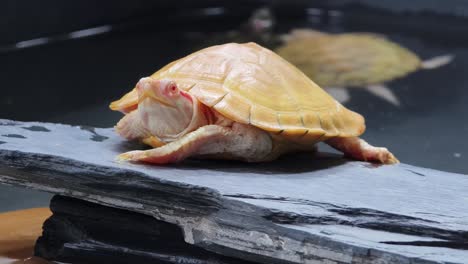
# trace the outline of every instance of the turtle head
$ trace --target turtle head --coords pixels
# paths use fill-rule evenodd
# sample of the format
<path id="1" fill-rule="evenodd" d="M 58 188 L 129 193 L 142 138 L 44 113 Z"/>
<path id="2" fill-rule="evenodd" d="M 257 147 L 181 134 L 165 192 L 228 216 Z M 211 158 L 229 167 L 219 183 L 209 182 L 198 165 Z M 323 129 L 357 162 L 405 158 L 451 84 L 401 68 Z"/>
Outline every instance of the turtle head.
<path id="1" fill-rule="evenodd" d="M 175 82 L 166 79 L 162 80 L 156 80 L 150 77 L 147 77 L 140 79 L 137 85 L 138 99 L 139 105 L 146 102 L 150 102 L 152 104 L 156 104 L 161 106 L 159 107 L 179 108 L 183 108 L 184 105 L 191 104 L 190 102 L 191 98 L 184 92 L 178 89 L 177 85 Z"/>
<path id="2" fill-rule="evenodd" d="M 157 80 L 150 77 L 146 77 L 141 79 L 136 86 L 138 94 L 138 111 L 143 125 L 153 135 L 162 139 L 174 136 L 185 130 L 189 125 L 192 119 L 193 114 L 193 99 L 189 94 L 179 89 L 176 83 L 170 79 Z"/>

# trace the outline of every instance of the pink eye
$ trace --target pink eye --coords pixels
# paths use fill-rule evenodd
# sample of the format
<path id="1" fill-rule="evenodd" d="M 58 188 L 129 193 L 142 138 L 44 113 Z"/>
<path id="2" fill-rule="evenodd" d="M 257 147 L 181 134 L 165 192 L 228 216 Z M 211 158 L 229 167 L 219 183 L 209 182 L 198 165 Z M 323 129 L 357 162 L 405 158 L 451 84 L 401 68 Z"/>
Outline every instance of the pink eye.
<path id="1" fill-rule="evenodd" d="M 171 83 L 170 85 L 169 83 L 169 91 L 174 92 L 175 92 L 177 88 L 175 84 Z"/>
<path id="2" fill-rule="evenodd" d="M 178 89 L 176 84 L 172 82 L 168 84 L 167 85 L 165 89 L 166 93 L 170 96 L 173 96 L 178 94 Z"/>

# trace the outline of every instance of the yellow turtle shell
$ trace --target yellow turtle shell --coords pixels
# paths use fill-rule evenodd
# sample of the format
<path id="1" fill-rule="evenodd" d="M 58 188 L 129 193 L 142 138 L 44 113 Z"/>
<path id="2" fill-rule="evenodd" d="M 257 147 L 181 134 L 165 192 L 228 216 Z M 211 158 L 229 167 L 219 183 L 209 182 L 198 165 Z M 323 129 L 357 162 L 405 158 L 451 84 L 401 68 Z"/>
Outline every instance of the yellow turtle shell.
<path id="1" fill-rule="evenodd" d="M 403 76 L 420 68 L 422 63 L 418 56 L 409 50 L 391 41 L 380 35 L 369 33 L 357 33 L 329 34 L 311 30 L 294 30 L 286 43 L 275 50 L 281 56 L 296 66 L 317 83 L 324 87 L 363 86 L 382 83 Z"/>
<path id="2" fill-rule="evenodd" d="M 363 116 L 347 109 L 335 100 L 298 69 L 275 53 L 254 43 L 239 44 L 235 43 L 229 43 L 203 49 L 171 63 L 150 76 L 155 79 L 170 79 L 177 83 L 178 87 L 194 96 L 202 103 L 212 108 L 225 117 L 237 122 L 253 125 L 266 131 L 302 142 L 320 141 L 332 137 L 342 137 L 357 136 L 363 133 L 365 128 Z M 135 88 L 121 99 L 111 104 L 111 109 L 127 112 L 135 109 L 138 101 Z"/>

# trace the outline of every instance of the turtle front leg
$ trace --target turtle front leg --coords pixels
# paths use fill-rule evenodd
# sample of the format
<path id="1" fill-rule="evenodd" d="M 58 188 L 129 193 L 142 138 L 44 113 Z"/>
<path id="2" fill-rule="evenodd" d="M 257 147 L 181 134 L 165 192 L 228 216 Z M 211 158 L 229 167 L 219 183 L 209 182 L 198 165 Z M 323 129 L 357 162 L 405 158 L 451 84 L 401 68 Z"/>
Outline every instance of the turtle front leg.
<path id="1" fill-rule="evenodd" d="M 160 140 L 156 137 L 151 135 L 151 134 L 142 123 L 137 109 L 131 112 L 126 115 L 119 121 L 115 127 L 117 133 L 123 137 L 129 140 L 139 140 L 148 145 L 154 147 L 158 147 L 166 144 Z"/>
<path id="2" fill-rule="evenodd" d="M 203 126 L 185 135 L 177 140 L 160 147 L 144 151 L 132 151 L 124 153 L 118 156 L 119 160 L 146 162 L 150 163 L 161 164 L 175 163 L 194 156 L 206 158 L 242 160 L 251 162 L 267 160 L 273 150 L 271 137 L 265 132 L 254 127 L 236 123 L 230 127 L 226 127 L 217 125 L 209 125 Z"/>
<path id="3" fill-rule="evenodd" d="M 387 148 L 379 147 L 375 147 L 371 145 L 364 140 L 357 137 L 352 137 L 342 138 L 336 137 L 338 138 L 332 138 L 326 141 L 327 144 L 336 149 L 343 152 L 345 155 L 358 160 L 367 161 L 377 162 L 385 164 L 394 164 L 400 162 L 395 157 Z"/>

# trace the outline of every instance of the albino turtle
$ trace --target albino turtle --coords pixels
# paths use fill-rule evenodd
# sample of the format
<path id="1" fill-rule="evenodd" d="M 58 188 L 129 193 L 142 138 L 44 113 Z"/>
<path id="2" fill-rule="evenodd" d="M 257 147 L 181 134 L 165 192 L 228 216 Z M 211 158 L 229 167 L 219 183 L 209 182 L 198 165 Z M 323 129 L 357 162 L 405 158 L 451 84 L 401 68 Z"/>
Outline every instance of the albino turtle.
<path id="1" fill-rule="evenodd" d="M 325 92 L 299 70 L 273 52 L 254 43 L 241 44 L 229 43 L 204 49 L 168 64 L 150 77 L 142 78 L 134 89 L 110 105 L 111 109 L 120 111 L 127 114 L 116 124 L 116 132 L 127 139 L 141 141 L 155 148 L 147 150 L 130 151 L 119 156 L 120 160 L 140 161 L 161 164 L 177 162 L 191 156 L 207 158 L 242 160 L 250 162 L 270 161 L 285 153 L 301 151 L 313 151 L 315 142 L 323 141 L 353 158 L 384 163 L 397 163 L 397 159 L 385 148 L 373 147 L 357 137 L 365 131 L 364 120 L 362 116 L 345 108 Z"/>
<path id="2" fill-rule="evenodd" d="M 439 56 L 429 60 L 421 61 L 416 54 L 380 35 L 369 33 L 356 33 L 330 34 L 307 29 L 296 29 L 284 37 L 285 44 L 274 50 L 281 56 L 299 68 L 319 85 L 323 87 L 339 101 L 343 103 L 348 101 L 350 97 L 346 87 L 364 87 L 373 94 L 380 97 L 397 106 L 401 104 L 392 91 L 381 83 L 403 76 L 419 69 L 432 69 L 449 63 L 452 59 L 451 55 Z"/>

